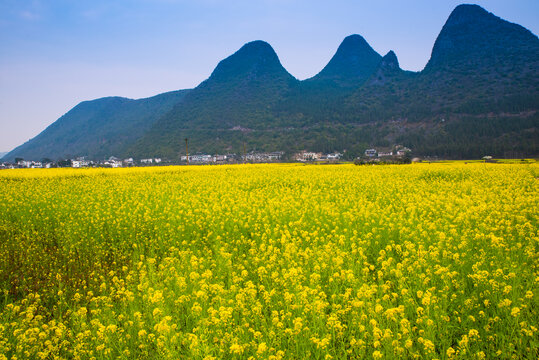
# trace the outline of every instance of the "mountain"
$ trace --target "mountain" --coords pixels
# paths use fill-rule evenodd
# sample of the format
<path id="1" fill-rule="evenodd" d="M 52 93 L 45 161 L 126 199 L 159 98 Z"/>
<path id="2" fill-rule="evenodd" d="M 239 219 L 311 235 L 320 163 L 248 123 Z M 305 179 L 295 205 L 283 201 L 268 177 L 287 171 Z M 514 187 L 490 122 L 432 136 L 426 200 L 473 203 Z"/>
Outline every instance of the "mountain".
<path id="1" fill-rule="evenodd" d="M 351 95 L 367 81 L 377 69 L 382 57 L 359 35 L 355 34 L 347 37 L 340 44 L 336 52 L 327 65 L 316 75 L 309 79 L 302 81 L 291 89 L 287 96 L 274 107 L 274 122 L 279 122 L 281 127 L 291 127 L 302 128 L 316 126 L 323 122 L 337 123 L 342 121 L 342 108 L 347 98 Z"/>
<path id="2" fill-rule="evenodd" d="M 390 81 L 393 81 L 393 78 L 400 75 L 405 72 L 400 68 L 398 60 L 396 54 L 391 50 L 381 59 L 377 65 L 376 70 L 371 75 L 369 81 L 370 84 L 383 85 Z"/>
<path id="3" fill-rule="evenodd" d="M 423 71 L 417 73 L 401 70 L 395 52 L 390 52 L 381 58 L 360 35 L 352 35 L 344 39 L 334 56 L 319 74 L 304 81 L 292 81 L 273 86 L 269 93 L 252 87 L 248 90 L 251 95 L 265 93 L 260 102 L 246 102 L 234 91 L 237 87 L 231 79 L 245 79 L 236 69 L 230 72 L 235 76 L 221 80 L 219 91 L 198 92 L 196 103 L 205 104 L 205 108 L 193 109 L 188 99 L 178 108 L 156 123 L 148 134 L 130 150 L 143 153 L 150 148 L 155 155 L 176 156 L 182 151 L 182 140 L 189 137 L 192 151 L 211 152 L 241 152 L 244 142 L 248 150 L 286 150 L 290 152 L 305 149 L 320 151 L 348 150 L 350 156 L 358 155 L 369 146 L 387 147 L 399 143 L 412 148 L 416 154 L 459 158 L 466 157 L 479 157 L 486 153 L 497 156 L 520 156 L 537 153 L 538 95 L 538 38 L 526 29 L 501 19 L 476 5 L 460 5 L 452 12 L 435 42 L 430 60 Z M 287 74 L 270 51 L 276 71 L 271 74 Z M 229 119 L 224 126 L 217 126 L 224 119 Z"/>
<path id="4" fill-rule="evenodd" d="M 149 132 L 142 138 L 131 146 L 129 152 L 137 156 L 145 153 L 169 157 L 177 156 L 178 152 L 183 149 L 183 138 L 192 137 L 199 140 L 194 149 L 204 150 L 210 148 L 225 150 L 227 138 L 216 135 L 224 131 L 228 134 L 240 133 L 244 130 L 253 128 L 264 129 L 273 126 L 272 107 L 300 82 L 287 72 L 281 64 L 276 53 L 268 43 L 261 41 L 254 41 L 244 45 L 235 53 L 220 62 L 207 80 L 191 91 L 181 103 L 157 121 Z M 239 146 L 238 139 L 234 145 Z"/>
<path id="5" fill-rule="evenodd" d="M 446 71 L 450 72 L 465 71 L 475 72 L 477 68 L 488 68 L 492 71 L 498 72 L 511 70 L 510 66 L 523 66 L 530 68 L 537 64 L 538 58 L 537 37 L 522 26 L 505 21 L 477 5 L 460 5 L 452 12 L 436 40 L 432 52 L 431 57 L 425 68 L 425 72 Z"/>
<path id="6" fill-rule="evenodd" d="M 539 41 L 536 35 L 519 25 L 508 22 L 476 5 L 460 5 L 451 14 L 436 40 L 433 48 L 431 57 L 422 74 L 424 86 L 431 94 L 437 95 L 436 104 L 442 107 L 448 107 L 453 111 L 479 113 L 498 111 L 514 111 L 519 109 L 535 109 L 539 101 L 538 93 L 539 75 Z M 457 101 L 447 101 L 452 97 Z"/>
<path id="7" fill-rule="evenodd" d="M 376 69 L 382 57 L 372 48 L 362 36 L 355 34 L 347 37 L 343 40 L 333 57 L 320 73 L 306 81 L 309 82 L 331 83 L 343 87 L 356 87 L 369 78 Z"/>
<path id="8" fill-rule="evenodd" d="M 459 5 L 449 16 L 434 44 L 430 58 L 425 68 L 419 72 L 406 71 L 400 68 L 397 56 L 392 50 L 382 57 L 359 35 L 352 35 L 345 38 L 327 65 L 315 77 L 299 82 L 283 68 L 276 53 L 268 43 L 261 41 L 248 42 L 236 52 L 219 63 L 209 78 L 193 90 L 162 95 L 141 101 L 150 101 L 146 107 L 127 99 L 111 98 L 80 104 L 38 136 L 10 153 L 7 157 L 59 157 L 67 154 L 97 156 L 109 155 L 142 157 L 157 156 L 177 159 L 183 152 L 184 139 L 188 137 L 190 150 L 194 152 L 219 153 L 257 150 L 268 151 L 282 150 L 290 153 L 304 149 L 315 151 L 344 151 L 349 158 L 359 155 L 368 147 L 389 147 L 399 144 L 412 148 L 414 154 L 458 158 L 480 157 L 486 154 L 497 156 L 537 156 L 539 152 L 539 38 L 521 26 L 508 22 L 475 5 Z M 164 96 L 162 104 L 153 103 L 159 96 Z"/>
<path id="9" fill-rule="evenodd" d="M 54 160 L 68 157 L 86 156 L 93 159 L 101 159 L 107 156 L 120 154 L 125 146 L 136 140 L 144 134 L 160 116 L 171 110 L 172 106 L 180 102 L 189 91 L 181 90 L 162 94 L 148 98 L 135 100 L 119 97 L 109 97 L 88 101 L 81 102 L 34 138 L 13 150 L 3 157 L 4 160 L 12 161 L 17 157 L 36 160 L 47 158 Z"/>
<path id="10" fill-rule="evenodd" d="M 424 70 L 418 73 L 400 73 L 388 78 L 380 74 L 383 70 L 377 70 L 377 74 L 348 99 L 345 112 L 356 116 L 350 117 L 349 122 L 377 122 L 380 131 L 384 133 L 383 139 L 390 143 L 402 143 L 411 148 L 418 154 L 424 154 L 463 158 L 476 157 L 486 153 L 498 156 L 514 156 L 537 155 L 539 139 L 537 131 L 539 99 L 539 39 L 525 28 L 505 21 L 476 5 L 460 5 L 452 12 L 437 38 L 429 61 Z"/>

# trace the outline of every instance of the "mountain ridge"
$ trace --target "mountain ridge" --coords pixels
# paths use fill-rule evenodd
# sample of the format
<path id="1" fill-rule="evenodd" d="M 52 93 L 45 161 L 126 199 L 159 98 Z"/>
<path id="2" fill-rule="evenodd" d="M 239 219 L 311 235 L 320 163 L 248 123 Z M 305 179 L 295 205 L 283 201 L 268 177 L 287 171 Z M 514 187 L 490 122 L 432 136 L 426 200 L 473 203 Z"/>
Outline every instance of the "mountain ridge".
<path id="1" fill-rule="evenodd" d="M 178 90 L 140 99 L 131 99 L 123 97 L 111 96 L 92 100 L 82 101 L 35 137 L 14 149 L 3 157 L 13 160 L 17 157 L 36 160 L 48 158 L 55 160 L 69 157 L 84 156 L 92 158 L 101 158 L 110 155 L 113 151 L 119 152 L 122 145 L 139 137 L 144 130 L 149 128 L 152 122 L 164 113 L 170 110 L 172 104 L 176 104 L 191 90 Z M 89 133 L 93 135 L 89 137 L 85 136 Z"/>
<path id="2" fill-rule="evenodd" d="M 178 158 L 183 150 L 183 138 L 189 138 L 191 151 L 218 152 L 240 152 L 245 143 L 251 150 L 283 150 L 290 152 L 305 149 L 320 151 L 346 151 L 351 157 L 360 154 L 365 147 L 378 146 L 386 147 L 397 143 L 413 148 L 416 154 L 449 157 L 481 156 L 485 153 L 501 156 L 505 154 L 534 155 L 538 153 L 539 91 L 539 41 L 536 35 L 519 25 L 508 22 L 476 5 L 459 5 L 451 13 L 434 43 L 430 59 L 422 72 L 412 72 L 401 69 L 396 55 L 392 50 L 382 57 L 358 34 L 346 36 L 326 66 L 312 78 L 299 81 L 284 68 L 270 44 L 260 40 L 249 42 L 220 62 L 209 77 L 198 86 L 167 103 L 168 108 L 147 121 L 143 132 L 118 144 L 101 145 L 99 154 L 142 157 L 153 156 Z M 24 157 L 25 152 L 18 147 L 3 158 Z M 127 101 L 120 98 L 105 101 L 123 103 Z M 140 124 L 141 119 L 133 117 L 132 122 Z M 67 120 L 60 118 L 58 127 Z"/>

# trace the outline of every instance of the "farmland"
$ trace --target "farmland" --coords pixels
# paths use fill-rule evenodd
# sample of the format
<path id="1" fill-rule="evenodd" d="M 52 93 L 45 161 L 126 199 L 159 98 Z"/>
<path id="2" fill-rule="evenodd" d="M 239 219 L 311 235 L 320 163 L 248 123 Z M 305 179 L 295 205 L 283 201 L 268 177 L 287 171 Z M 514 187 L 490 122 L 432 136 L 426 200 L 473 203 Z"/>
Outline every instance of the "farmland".
<path id="1" fill-rule="evenodd" d="M 467 358 L 537 359 L 539 348 L 539 226 L 539 164 L 446 163 L 391 166 L 318 165 L 305 166 L 290 164 L 110 169 L 52 169 L 4 170 L 0 176 L 0 359 L 298 359 L 399 358 L 440 359 Z"/>

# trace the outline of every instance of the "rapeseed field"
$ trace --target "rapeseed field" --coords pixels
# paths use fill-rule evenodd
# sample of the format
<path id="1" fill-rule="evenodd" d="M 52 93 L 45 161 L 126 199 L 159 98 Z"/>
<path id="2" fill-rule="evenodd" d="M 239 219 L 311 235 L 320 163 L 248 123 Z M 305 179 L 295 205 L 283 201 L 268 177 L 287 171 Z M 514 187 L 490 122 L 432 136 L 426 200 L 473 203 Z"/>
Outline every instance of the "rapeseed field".
<path id="1" fill-rule="evenodd" d="M 252 165 L 110 169 L 75 169 L 5 170 L 0 176 L 0 359 L 397 359 L 538 359 L 539 343 L 539 196 L 539 165 L 469 163 L 391 166 L 353 166 Z"/>

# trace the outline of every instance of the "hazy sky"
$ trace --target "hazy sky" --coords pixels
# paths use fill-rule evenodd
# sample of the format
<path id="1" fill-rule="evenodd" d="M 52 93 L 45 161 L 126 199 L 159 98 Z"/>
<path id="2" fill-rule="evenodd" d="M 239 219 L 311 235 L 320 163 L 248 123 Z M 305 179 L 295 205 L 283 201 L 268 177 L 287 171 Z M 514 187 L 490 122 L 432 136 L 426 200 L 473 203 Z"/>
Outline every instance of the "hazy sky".
<path id="1" fill-rule="evenodd" d="M 362 35 L 376 51 L 383 55 L 390 50 L 395 50 L 403 69 L 420 71 L 428 61 L 434 41 L 450 13 L 461 2 L 450 0 L 243 0 L 90 0 L 0 0 L 0 151 L 8 151 L 35 136 L 81 101 L 107 96 L 146 97 L 167 91 L 194 87 L 208 77 L 219 61 L 233 53 L 247 42 L 258 39 L 267 41 L 273 46 L 285 68 L 299 80 L 313 76 L 325 66 L 345 36 L 356 33 Z M 537 35 L 539 30 L 539 0 L 486 0 L 475 2 L 498 16 L 526 27 Z"/>

